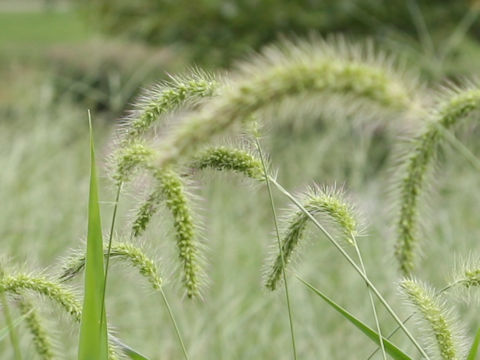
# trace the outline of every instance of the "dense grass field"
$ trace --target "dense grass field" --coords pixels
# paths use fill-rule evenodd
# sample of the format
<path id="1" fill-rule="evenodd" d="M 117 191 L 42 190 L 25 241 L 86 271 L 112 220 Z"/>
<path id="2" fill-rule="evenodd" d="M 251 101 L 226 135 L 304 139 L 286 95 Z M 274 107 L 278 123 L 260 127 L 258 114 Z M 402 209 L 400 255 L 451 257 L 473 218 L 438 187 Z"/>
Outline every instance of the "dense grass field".
<path id="1" fill-rule="evenodd" d="M 0 230 L 2 265 L 5 270 L 57 274 L 63 260 L 74 249 L 83 251 L 86 239 L 89 180 L 89 141 L 87 105 L 66 93 L 59 96 L 50 72 L 22 64 L 19 71 L 15 56 L 47 51 L 52 45 L 85 43 L 94 36 L 73 12 L 40 12 L 0 12 L 0 52 L 7 63 L 17 69 L 0 83 L 11 88 L 0 100 Z M 180 280 L 171 213 L 164 207 L 155 215 L 149 228 L 137 241 L 155 260 L 165 281 L 163 288 L 170 302 L 192 359 L 292 359 L 288 316 L 282 287 L 272 292 L 264 288 L 265 262 L 275 245 L 274 224 L 266 186 L 237 174 L 206 170 L 193 174 L 191 190 L 196 197 L 195 212 L 202 221 L 206 279 L 200 299 L 187 299 Z M 407 138 L 423 127 L 425 118 L 388 116 L 381 112 L 331 110 L 339 99 L 332 98 L 327 111 L 321 111 L 311 102 L 294 116 L 272 110 L 262 128 L 260 141 L 279 182 L 292 193 L 299 194 L 310 184 L 342 188 L 361 215 L 363 230 L 358 240 L 369 277 L 402 318 L 412 312 L 398 288 L 401 276 L 394 254 L 396 207 L 399 185 L 394 176 Z M 312 283 L 373 328 L 375 324 L 365 283 L 320 232 L 309 226 L 298 257 L 288 269 L 287 274 L 296 336 L 298 359 L 367 359 L 376 346 L 298 281 L 296 274 Z M 418 263 L 416 276 L 438 288 L 444 287 L 451 278 L 455 265 L 468 256 L 477 259 L 480 252 L 478 218 L 480 211 L 479 172 L 459 150 L 446 143 L 437 154 L 437 165 L 428 187 L 430 194 L 421 213 L 422 255 Z M 106 299 L 109 325 L 117 336 L 150 359 L 182 359 L 182 354 L 161 297 L 135 269 L 117 264 L 113 259 Z M 108 234 L 115 193 L 110 173 L 112 153 L 121 116 L 115 116 L 101 107 L 92 112 L 100 185 L 100 202 L 104 234 Z M 38 300 L 61 359 L 76 359 L 79 329 L 46 298 Z M 146 196 L 150 182 L 145 180 L 125 187 L 119 206 L 114 239 L 128 240 L 136 203 Z M 446 298 L 456 308 L 467 335 L 472 336 L 480 325 L 473 291 L 473 303 L 463 301 L 464 295 L 453 292 Z M 474 120 L 460 124 L 455 134 L 473 154 L 479 155 L 478 130 Z M 38 358 L 24 323 L 18 326 L 24 359 Z M 407 338 L 399 332 L 392 340 L 416 360 L 416 351 Z M 395 323 L 383 308 L 377 306 L 379 318 L 386 334 L 395 328 Z M 0 338 L 0 359 L 14 359 L 14 354 L 7 336 Z M 291 204 L 278 192 L 273 192 L 278 214 L 283 215 Z M 233 131 L 220 143 L 235 144 L 245 140 Z M 72 282 L 80 299 L 84 280 L 79 278 Z M 413 324 L 412 332 L 420 337 L 424 332 Z M 16 76 L 24 72 L 36 73 L 33 77 Z M 133 107 L 126 103 L 122 114 Z M 382 359 L 380 352 L 373 359 Z"/>

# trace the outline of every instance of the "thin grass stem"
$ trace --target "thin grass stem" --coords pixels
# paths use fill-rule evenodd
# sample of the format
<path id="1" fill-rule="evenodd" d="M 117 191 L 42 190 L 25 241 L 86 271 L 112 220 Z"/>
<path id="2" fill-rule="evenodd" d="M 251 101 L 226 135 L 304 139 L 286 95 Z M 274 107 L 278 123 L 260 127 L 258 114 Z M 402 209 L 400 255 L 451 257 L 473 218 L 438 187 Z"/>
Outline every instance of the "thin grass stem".
<path id="1" fill-rule="evenodd" d="M 165 293 L 162 287 L 160 287 L 159 291 L 160 291 L 162 298 L 163 301 L 167 309 L 167 311 L 174 327 L 177 337 L 180 343 L 185 360 L 189 360 L 189 357 L 182 337 L 177 323 L 173 314 L 173 312 L 170 306 Z"/>
<path id="2" fill-rule="evenodd" d="M 425 359 L 429 360 L 430 358 L 414 337 L 402 322 L 398 316 L 378 290 L 366 275 L 350 256 L 332 236 L 317 220 L 313 215 L 308 212 L 298 200 L 278 183 L 274 178 L 269 175 L 269 179 L 278 189 L 282 193 L 294 203 L 314 224 L 327 238 L 332 244 L 350 264 L 354 269 L 370 287 L 387 311 L 398 324 L 402 330 Z"/>
<path id="3" fill-rule="evenodd" d="M 445 138 L 453 148 L 457 151 L 473 166 L 480 171 L 480 159 L 472 153 L 470 149 L 469 149 L 453 134 L 449 131 L 440 126 L 438 126 Z"/>
<path id="4" fill-rule="evenodd" d="M 377 330 L 379 337 L 380 348 L 381 348 L 383 359 L 385 360 L 387 359 L 382 335 L 381 328 L 378 317 L 373 296 L 372 291 L 369 285 L 367 284 L 366 283 L 368 291 L 374 317 Z M 363 258 L 360 251 L 356 238 L 352 235 L 353 244 L 357 254 L 359 260 L 360 266 L 365 275 L 367 274 L 366 269 L 364 265 Z"/>
<path id="5" fill-rule="evenodd" d="M 255 138 L 257 147 L 262 165 L 264 173 L 266 183 L 273 217 L 278 247 L 282 263 L 282 274 L 284 282 L 285 294 L 287 305 L 291 337 L 292 344 L 293 358 L 296 360 L 297 356 L 295 336 L 292 312 L 288 287 L 287 279 L 285 269 L 285 261 L 282 248 L 280 234 L 275 206 L 272 191 L 268 174 L 261 146 L 257 135 Z"/>
<path id="6" fill-rule="evenodd" d="M 118 204 L 120 196 L 122 186 L 122 182 L 119 182 L 116 193 L 113 210 L 111 223 L 109 237 L 108 241 L 108 245 L 105 268 L 104 283 L 102 298 L 102 305 L 101 314 L 100 329 L 103 325 L 103 321 L 105 309 L 105 300 L 107 284 L 109 269 L 111 249 L 112 245 L 113 235 L 118 207 Z"/>
<path id="7" fill-rule="evenodd" d="M 15 360 L 22 360 L 22 357 L 18 337 L 12 319 L 8 303 L 4 291 L 0 295 L 0 300 L 2 305 L 3 311 L 5 318 L 9 331 L 9 335 L 12 345 L 14 352 Z"/>

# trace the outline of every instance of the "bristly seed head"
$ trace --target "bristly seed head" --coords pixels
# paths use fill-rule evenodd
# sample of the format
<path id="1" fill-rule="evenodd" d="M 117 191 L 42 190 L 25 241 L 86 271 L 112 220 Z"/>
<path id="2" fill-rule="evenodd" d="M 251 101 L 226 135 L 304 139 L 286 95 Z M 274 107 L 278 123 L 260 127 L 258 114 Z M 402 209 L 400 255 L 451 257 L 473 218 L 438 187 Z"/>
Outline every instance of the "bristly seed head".
<path id="1" fill-rule="evenodd" d="M 397 226 L 396 256 L 403 274 L 408 275 L 414 270 L 416 250 L 419 245 L 417 237 L 419 210 L 418 212 L 419 199 L 425 187 L 426 177 L 438 147 L 443 137 L 442 131 L 447 131 L 461 119 L 480 107 L 480 89 L 471 89 L 455 93 L 445 100 L 439 103 L 438 108 L 433 114 L 424 131 L 415 138 L 404 163 L 404 170 L 400 184 L 400 205 Z"/>
<path id="2" fill-rule="evenodd" d="M 143 250 L 129 243 L 116 242 L 112 244 L 110 255 L 111 257 L 128 263 L 139 270 L 140 274 L 145 277 L 156 290 L 160 289 L 162 282 L 155 262 L 146 255 Z M 67 281 L 81 273 L 85 265 L 85 255 L 78 253 L 70 256 L 63 266 L 60 278 L 63 281 Z M 107 256 L 108 249 L 106 246 L 104 250 L 104 255 Z"/>
<path id="3" fill-rule="evenodd" d="M 342 195 L 334 189 L 329 189 L 323 190 L 317 187 L 314 187 L 306 193 L 303 205 L 311 215 L 321 215 L 334 224 L 342 233 L 344 239 L 352 245 L 358 230 L 353 207 L 342 199 Z M 304 212 L 300 211 L 295 208 L 293 213 L 288 216 L 287 221 L 288 224 L 284 232 L 281 244 L 283 255 L 283 261 L 280 253 L 277 254 L 267 276 L 266 287 L 271 290 L 275 290 L 283 272 L 283 265 L 287 266 L 298 244 L 303 238 L 309 218 Z"/>
<path id="4" fill-rule="evenodd" d="M 202 169 L 211 168 L 220 171 L 228 170 L 244 174 L 246 176 L 259 181 L 264 181 L 265 177 L 261 161 L 245 150 L 221 146 L 219 147 L 210 147 L 198 153 L 192 162 L 191 167 L 195 169 Z"/>
<path id="5" fill-rule="evenodd" d="M 400 286 L 407 296 L 409 300 L 422 316 L 427 323 L 434 337 L 431 341 L 437 345 L 442 360 L 458 360 L 461 358 L 460 347 L 458 343 L 459 339 L 458 335 L 453 331 L 453 323 L 449 318 L 449 314 L 445 307 L 442 300 L 430 289 L 424 285 L 414 280 L 406 279 L 401 282 Z"/>
<path id="6" fill-rule="evenodd" d="M 140 142 L 135 142 L 124 148 L 122 148 L 115 154 L 116 162 L 115 160 L 116 168 L 113 177 L 116 182 L 120 183 L 129 181 L 134 171 L 142 167 L 149 168 L 156 155 L 155 151 Z"/>
<path id="7" fill-rule="evenodd" d="M 153 125 L 163 115 L 173 111 L 180 106 L 188 102 L 192 102 L 207 97 L 213 96 L 220 84 L 210 75 L 204 72 L 197 71 L 187 76 L 179 77 L 171 77 L 170 81 L 156 86 L 145 94 L 136 105 L 136 109 L 127 121 L 127 127 L 121 143 L 122 147 L 126 146 L 129 143 L 138 141 Z"/>

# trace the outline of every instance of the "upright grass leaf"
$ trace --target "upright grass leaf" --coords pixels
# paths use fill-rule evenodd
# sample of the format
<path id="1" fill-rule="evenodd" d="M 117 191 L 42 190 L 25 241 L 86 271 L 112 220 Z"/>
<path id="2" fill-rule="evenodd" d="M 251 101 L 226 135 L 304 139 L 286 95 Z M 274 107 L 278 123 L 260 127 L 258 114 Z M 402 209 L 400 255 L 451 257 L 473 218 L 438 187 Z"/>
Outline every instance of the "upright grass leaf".
<path id="1" fill-rule="evenodd" d="M 98 190 L 97 177 L 95 163 L 95 154 L 92 128 L 90 114 L 89 112 L 90 132 L 90 149 L 91 161 L 90 188 L 88 212 L 88 226 L 86 259 L 85 280 L 84 299 L 80 332 L 80 337 L 78 353 L 78 360 L 108 360 L 107 329 L 105 312 L 102 312 L 102 296 L 104 284 L 104 263 L 103 242 L 101 224 L 100 212 L 98 200 Z"/>
<path id="2" fill-rule="evenodd" d="M 476 334 L 471 348 L 469 352 L 466 360 L 475 360 L 477 359 L 477 355 L 478 349 L 480 342 L 480 329 L 479 327 Z"/>
<path id="3" fill-rule="evenodd" d="M 339 313 L 347 320 L 354 325 L 369 338 L 378 345 L 380 344 L 379 337 L 378 333 L 376 332 L 346 310 L 329 298 L 319 290 L 314 287 L 310 284 L 299 277 L 297 278 L 307 287 L 320 297 L 328 304 Z M 393 359 L 400 360 L 410 360 L 412 359 L 387 339 L 383 338 L 383 343 L 386 351 Z"/>

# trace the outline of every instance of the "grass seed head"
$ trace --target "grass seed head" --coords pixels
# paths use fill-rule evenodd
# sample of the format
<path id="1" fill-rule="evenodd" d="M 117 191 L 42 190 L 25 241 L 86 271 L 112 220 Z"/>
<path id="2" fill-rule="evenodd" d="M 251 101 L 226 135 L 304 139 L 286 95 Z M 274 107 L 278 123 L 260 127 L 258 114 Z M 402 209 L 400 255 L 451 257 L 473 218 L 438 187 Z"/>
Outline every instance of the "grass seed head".
<path id="1" fill-rule="evenodd" d="M 396 256 L 403 274 L 408 276 L 414 269 L 416 252 L 419 245 L 418 236 L 419 209 L 418 211 L 420 197 L 425 189 L 426 177 L 432 165 L 437 149 L 443 138 L 442 132 L 448 130 L 459 121 L 480 107 L 480 89 L 468 89 L 450 94 L 445 100 L 441 100 L 429 119 L 424 131 L 414 139 L 404 163 L 399 187 L 400 191 L 400 203 L 397 224 Z"/>
<path id="2" fill-rule="evenodd" d="M 409 301 L 422 316 L 427 324 L 432 336 L 431 343 L 436 344 L 441 359 L 446 360 L 456 360 L 462 358 L 462 351 L 460 343 L 462 339 L 455 330 L 455 324 L 451 319 L 451 315 L 438 295 L 431 289 L 425 285 L 415 280 L 407 279 L 401 282 L 400 287 L 406 295 Z"/>
<path id="3" fill-rule="evenodd" d="M 346 242 L 352 244 L 357 233 L 357 222 L 355 216 L 355 212 L 352 206 L 344 200 L 342 194 L 338 191 L 334 189 L 324 189 L 314 186 L 304 195 L 303 205 L 311 215 L 321 215 L 339 229 L 343 237 Z M 294 208 L 292 213 L 287 216 L 287 225 L 282 237 L 281 245 L 284 259 L 278 251 L 274 259 L 273 265 L 269 268 L 266 283 L 266 287 L 271 290 L 275 290 L 281 277 L 283 270 L 283 265 L 287 266 L 291 259 L 294 252 L 304 237 L 309 218 L 305 213 Z M 274 248 L 278 249 L 278 245 Z"/>

